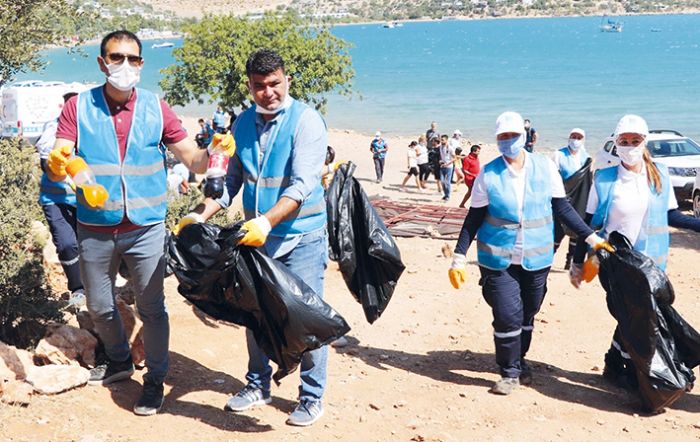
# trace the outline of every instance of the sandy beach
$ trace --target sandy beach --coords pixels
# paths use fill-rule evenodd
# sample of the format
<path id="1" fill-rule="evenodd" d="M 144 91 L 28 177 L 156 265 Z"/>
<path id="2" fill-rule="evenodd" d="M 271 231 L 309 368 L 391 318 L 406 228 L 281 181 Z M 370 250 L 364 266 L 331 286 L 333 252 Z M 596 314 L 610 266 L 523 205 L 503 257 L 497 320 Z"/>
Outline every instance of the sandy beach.
<path id="1" fill-rule="evenodd" d="M 686 395 L 664 414 L 649 416 L 640 413 L 635 395 L 610 385 L 602 379 L 603 356 L 609 345 L 614 323 L 606 308 L 603 290 L 597 281 L 574 290 L 563 267 L 564 252 L 557 254 L 549 279 L 547 297 L 535 324 L 534 342 L 528 358 L 534 363 L 534 383 L 505 398 L 489 394 L 488 387 L 498 378 L 494 355 L 491 311 L 481 296 L 474 247 L 468 253 L 467 281 L 462 290 L 453 290 L 446 275 L 450 260 L 440 253 L 445 241 L 416 238 L 398 238 L 406 270 L 386 312 L 373 326 L 366 323 L 361 309 L 346 288 L 335 263 L 328 264 L 325 285 L 326 298 L 351 324 L 348 347 L 330 350 L 324 416 L 314 427 L 302 429 L 286 426 L 284 422 L 296 403 L 298 373 L 290 374 L 274 392 L 272 405 L 235 414 L 222 410 L 228 396 L 243 386 L 247 360 L 243 328 L 212 320 L 194 311 L 177 292 L 177 282 L 173 276 L 166 280 L 166 294 L 171 323 L 171 371 L 166 383 L 165 406 L 159 415 L 147 418 L 137 417 L 130 411 L 141 389 L 142 370 L 133 379 L 106 387 L 84 387 L 56 396 L 35 396 L 28 408 L 0 406 L 0 436 L 7 441 L 223 441 L 364 441 L 569 440 L 622 441 L 697 440 L 700 435 L 700 397 L 696 391 Z M 411 138 L 390 138 L 384 183 L 375 184 L 368 135 L 331 128 L 329 143 L 336 149 L 337 159 L 354 161 L 358 166 L 356 174 L 368 195 L 379 195 L 408 202 L 442 204 L 438 193 L 418 194 L 411 181 L 405 194 L 398 187 L 406 171 L 406 146 Z M 700 280 L 697 265 L 700 235 L 673 231 L 668 273 L 676 288 L 676 308 L 692 323 L 700 327 L 700 302 L 696 296 Z M 456 189 L 449 206 L 457 206 L 465 188 Z M 482 160 L 495 157 L 495 147 L 484 147 Z M 196 132 L 196 119 L 184 119 L 191 136 Z"/>

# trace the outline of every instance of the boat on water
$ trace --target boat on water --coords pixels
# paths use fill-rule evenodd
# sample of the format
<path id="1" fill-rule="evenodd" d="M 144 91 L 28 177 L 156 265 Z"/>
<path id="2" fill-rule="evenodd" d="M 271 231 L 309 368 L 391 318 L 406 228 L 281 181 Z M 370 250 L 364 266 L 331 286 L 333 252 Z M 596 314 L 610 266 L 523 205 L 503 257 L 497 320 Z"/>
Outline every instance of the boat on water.
<path id="1" fill-rule="evenodd" d="M 601 32 L 615 32 L 620 33 L 623 29 L 623 22 L 610 19 L 604 16 L 599 27 Z"/>
<path id="2" fill-rule="evenodd" d="M 396 27 L 396 24 L 393 22 L 387 22 L 383 24 L 383 28 L 386 28 L 391 29 Z"/>
<path id="3" fill-rule="evenodd" d="M 162 42 L 160 43 L 156 43 L 152 44 L 151 48 L 155 49 L 160 48 L 166 48 L 173 47 L 174 45 L 174 43 L 170 42 Z"/>

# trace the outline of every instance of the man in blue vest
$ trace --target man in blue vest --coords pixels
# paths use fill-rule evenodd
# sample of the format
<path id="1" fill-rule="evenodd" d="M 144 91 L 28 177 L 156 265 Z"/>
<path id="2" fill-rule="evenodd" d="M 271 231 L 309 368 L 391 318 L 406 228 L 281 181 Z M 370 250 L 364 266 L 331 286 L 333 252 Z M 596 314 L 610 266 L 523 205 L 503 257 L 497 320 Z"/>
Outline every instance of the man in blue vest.
<path id="1" fill-rule="evenodd" d="M 134 371 L 129 345 L 115 302 L 114 285 L 120 261 L 126 263 L 136 294 L 136 303 L 144 328 L 145 363 L 148 371 L 144 376 L 143 393 L 134 406 L 136 415 L 151 415 L 157 413 L 163 402 L 163 382 L 168 370 L 169 323 L 164 301 L 163 285 L 165 264 L 164 252 L 167 187 L 164 144 L 170 149 L 178 160 L 195 172 L 202 173 L 206 170 L 208 151 L 198 149 L 168 105 L 151 92 L 135 87 L 139 80 L 143 60 L 141 54 L 142 45 L 136 35 L 127 31 L 114 31 L 103 38 L 97 60 L 100 70 L 107 76 L 105 84 L 81 93 L 67 102 L 59 118 L 55 147 L 48 156 L 48 167 L 54 179 L 65 179 L 67 163 L 73 155 L 82 157 L 94 174 L 98 183 L 105 187 L 109 195 L 104 205 L 98 208 L 89 206 L 79 186 L 77 192 L 78 245 L 80 256 L 80 269 L 87 299 L 87 306 L 109 360 L 91 370 L 89 384 L 103 385 L 129 378 Z"/>
<path id="2" fill-rule="evenodd" d="M 327 262 L 326 209 L 320 177 L 324 164 L 327 147 L 327 131 L 324 121 L 315 110 L 291 97 L 288 92 L 291 79 L 285 73 L 284 60 L 274 51 L 265 49 L 252 53 L 246 64 L 249 89 L 255 103 L 235 120 L 233 131 L 237 149 L 229 164 L 225 195 L 219 200 L 208 199 L 180 222 L 181 227 L 192 222 L 203 222 L 223 207 L 227 207 L 242 187 L 245 222 L 241 228 L 247 231 L 240 244 L 261 248 L 268 255 L 280 261 L 322 297 L 324 274 Z M 300 368 L 301 381 L 298 404 L 287 420 L 289 425 L 308 426 L 317 421 L 323 413 L 321 401 L 326 383 L 327 347 L 321 348 L 304 354 Z M 251 407 L 270 403 L 270 381 L 272 372 L 268 359 L 256 343 L 252 334 L 248 331 L 247 338 L 249 356 L 247 385 L 227 401 L 227 408 L 233 411 L 243 411 Z"/>
<path id="3" fill-rule="evenodd" d="M 214 131 L 218 133 L 226 133 L 225 121 L 226 115 L 221 106 L 217 106 L 217 108 L 212 117 L 212 122 Z"/>

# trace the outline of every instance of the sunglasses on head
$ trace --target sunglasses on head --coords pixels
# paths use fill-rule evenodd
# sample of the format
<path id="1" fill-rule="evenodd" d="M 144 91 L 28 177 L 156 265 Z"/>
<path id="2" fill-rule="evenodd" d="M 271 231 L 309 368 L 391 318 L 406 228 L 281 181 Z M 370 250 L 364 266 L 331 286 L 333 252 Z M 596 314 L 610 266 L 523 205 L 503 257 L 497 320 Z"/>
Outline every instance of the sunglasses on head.
<path id="1" fill-rule="evenodd" d="M 105 57 L 114 63 L 123 63 L 126 58 L 128 60 L 129 64 L 134 65 L 139 65 L 143 62 L 143 57 L 136 55 L 125 54 L 119 53 L 110 53 Z"/>

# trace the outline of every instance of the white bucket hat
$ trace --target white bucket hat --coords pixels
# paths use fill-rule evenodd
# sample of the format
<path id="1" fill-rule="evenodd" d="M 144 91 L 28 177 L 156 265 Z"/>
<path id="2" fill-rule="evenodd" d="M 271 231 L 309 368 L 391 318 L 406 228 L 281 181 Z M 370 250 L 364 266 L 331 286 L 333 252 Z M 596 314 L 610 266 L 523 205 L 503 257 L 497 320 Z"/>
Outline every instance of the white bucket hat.
<path id="1" fill-rule="evenodd" d="M 570 131 L 570 135 L 574 133 L 580 134 L 581 135 L 585 138 L 586 135 L 584 130 L 580 128 L 575 128 Z"/>
<path id="2" fill-rule="evenodd" d="M 648 136 L 649 132 L 648 126 L 645 120 L 641 117 L 637 115 L 629 114 L 622 117 L 617 124 L 616 128 L 614 133 L 616 137 L 621 134 L 628 133 L 632 133 L 642 135 L 645 137 Z"/>
<path id="3" fill-rule="evenodd" d="M 495 135 L 497 136 L 503 133 L 507 133 L 512 132 L 514 133 L 525 134 L 524 121 L 521 115 L 517 112 L 507 111 L 499 115 L 496 122 L 496 128 Z"/>

